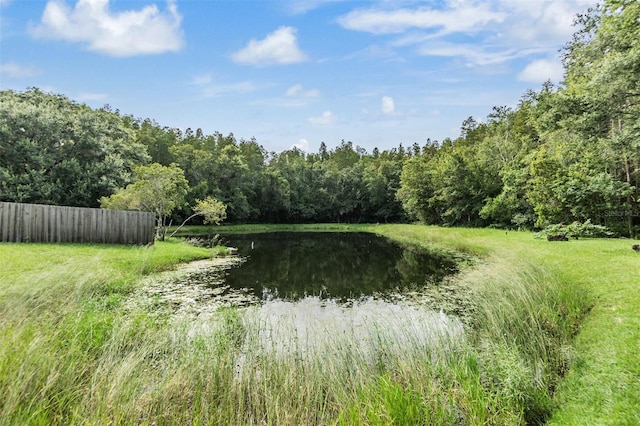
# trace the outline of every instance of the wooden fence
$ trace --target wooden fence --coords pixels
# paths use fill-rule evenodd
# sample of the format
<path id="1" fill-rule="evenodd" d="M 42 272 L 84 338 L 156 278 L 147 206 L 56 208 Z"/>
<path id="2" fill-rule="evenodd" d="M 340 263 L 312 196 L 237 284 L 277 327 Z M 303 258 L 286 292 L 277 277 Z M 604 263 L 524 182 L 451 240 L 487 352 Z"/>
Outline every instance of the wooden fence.
<path id="1" fill-rule="evenodd" d="M 154 243 L 154 214 L 147 212 L 124 211 L 31 204 L 0 202 L 0 242 L 76 242 L 126 244 L 143 244 Z"/>

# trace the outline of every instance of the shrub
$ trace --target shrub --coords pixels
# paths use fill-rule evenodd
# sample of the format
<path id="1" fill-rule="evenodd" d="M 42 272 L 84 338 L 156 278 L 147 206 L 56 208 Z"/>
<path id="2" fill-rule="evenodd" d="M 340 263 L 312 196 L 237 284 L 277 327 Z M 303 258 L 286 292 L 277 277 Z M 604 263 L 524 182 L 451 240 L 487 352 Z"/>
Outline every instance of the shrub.
<path id="1" fill-rule="evenodd" d="M 579 237 L 588 238 L 605 238 L 614 237 L 615 233 L 605 226 L 593 224 L 589 219 L 583 223 L 576 221 L 568 225 L 560 224 L 555 224 L 549 225 L 536 235 L 539 237 L 553 235 L 563 235 L 570 238 L 578 239 Z"/>

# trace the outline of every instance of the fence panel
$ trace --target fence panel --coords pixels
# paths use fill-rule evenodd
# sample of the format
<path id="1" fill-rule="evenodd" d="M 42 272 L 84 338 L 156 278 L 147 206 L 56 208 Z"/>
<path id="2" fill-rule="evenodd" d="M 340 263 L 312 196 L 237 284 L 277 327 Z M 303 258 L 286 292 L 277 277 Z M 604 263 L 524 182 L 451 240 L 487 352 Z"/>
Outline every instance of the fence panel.
<path id="1" fill-rule="evenodd" d="M 122 211 L 19 203 L 0 202 L 0 241 L 5 242 L 77 242 L 127 244 L 148 244 L 154 242 L 154 214 L 149 212 Z"/>

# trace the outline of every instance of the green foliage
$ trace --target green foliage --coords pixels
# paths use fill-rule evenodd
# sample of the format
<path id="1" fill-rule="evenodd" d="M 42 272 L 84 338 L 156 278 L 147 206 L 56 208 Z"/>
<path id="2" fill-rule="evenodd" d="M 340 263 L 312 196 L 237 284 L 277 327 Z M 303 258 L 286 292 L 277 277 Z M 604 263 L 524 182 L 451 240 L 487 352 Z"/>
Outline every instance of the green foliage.
<path id="1" fill-rule="evenodd" d="M 640 184 L 640 102 L 640 45 L 637 24 L 640 12 L 637 2 L 608 1 L 579 17 L 576 35 L 565 51 L 566 87 L 557 89 L 547 82 L 540 92 L 528 92 L 515 110 L 498 106 L 488 117 L 486 123 L 479 123 L 471 117 L 463 121 L 461 137 L 444 143 L 423 154 L 424 159 L 413 159 L 405 164 L 399 196 L 407 213 L 423 222 L 450 225 L 486 225 L 524 228 L 541 227 L 548 223 L 592 222 L 632 237 L 640 224 L 631 212 L 636 211 Z"/>
<path id="2" fill-rule="evenodd" d="M 401 186 L 397 193 L 398 200 L 401 200 L 403 207 L 410 216 L 419 220 L 425 223 L 438 223 L 440 220 L 438 213 L 429 202 L 433 195 L 434 186 L 430 163 L 432 159 L 426 155 L 414 157 L 407 161 L 403 168 L 400 180 Z"/>
<path id="3" fill-rule="evenodd" d="M 219 201 L 211 197 L 208 197 L 204 200 L 196 200 L 196 205 L 193 209 L 194 213 L 190 216 L 178 227 L 170 234 L 169 238 L 173 237 L 188 221 L 197 216 L 202 216 L 203 218 L 204 224 L 213 224 L 220 225 L 221 221 L 226 218 L 226 205 Z"/>
<path id="4" fill-rule="evenodd" d="M 204 200 L 196 200 L 196 205 L 194 209 L 194 212 L 199 215 L 203 216 L 205 224 L 214 224 L 219 225 L 221 221 L 226 218 L 226 206 L 221 202 L 211 197 L 208 197 Z"/>
<path id="5" fill-rule="evenodd" d="M 429 140 L 421 147 L 417 142 L 405 150 L 400 140 L 397 148 L 381 151 L 376 147 L 370 155 L 352 142 L 343 140 L 331 151 L 323 141 L 317 154 L 294 149 L 270 154 L 254 140 L 237 140 L 234 135 L 162 127 L 151 119 L 138 119 L 111 112 L 107 107 L 96 111 L 60 96 L 44 94 L 36 89 L 23 93 L 3 92 L 0 119 L 0 196 L 2 200 L 93 206 L 99 198 L 112 196 L 112 204 L 125 207 L 134 203 L 129 194 L 116 192 L 131 182 L 135 166 L 146 165 L 149 159 L 166 167 L 177 163 L 189 184 L 183 201 L 173 208 L 169 217 L 177 223 L 194 215 L 196 202 L 210 196 L 226 204 L 227 221 L 232 223 L 375 222 L 401 222 L 412 218 L 430 224 L 528 229 L 539 229 L 551 223 L 590 222 L 629 237 L 639 232 L 640 164 L 640 40 L 638 25 L 640 9 L 636 1 L 607 0 L 577 18 L 575 35 L 563 52 L 566 79 L 560 88 L 547 82 L 538 90 L 525 93 L 516 107 L 495 106 L 483 122 L 470 116 L 462 122 L 460 137 L 439 142 Z M 199 224 L 203 215 L 196 215 L 193 219 Z"/>
<path id="6" fill-rule="evenodd" d="M 166 219 L 175 209 L 184 203 L 188 187 L 188 183 L 184 176 L 184 172 L 175 164 L 165 166 L 155 163 L 148 166 L 140 166 L 136 167 L 137 180 L 123 189 L 118 190 L 113 196 L 100 198 L 102 208 L 148 211 L 155 213 L 156 221 L 157 235 L 164 238 Z M 201 205 L 206 213 L 208 207 L 215 208 L 221 208 L 217 204 L 211 202 Z M 211 217 L 215 218 L 219 211 L 210 211 Z"/>
<path id="7" fill-rule="evenodd" d="M 604 238 L 616 236 L 616 235 L 605 226 L 593 224 L 589 219 L 583 223 L 575 221 L 568 225 L 558 224 L 547 225 L 538 235 L 563 235 L 570 238 L 578 239 L 579 237 L 588 238 Z"/>
<path id="8" fill-rule="evenodd" d="M 0 92 L 0 200 L 7 201 L 77 206 L 96 207 L 100 197 L 110 195 L 115 189 L 131 182 L 134 166 L 148 162 L 148 156 L 143 146 L 139 144 L 121 116 L 103 109 L 93 110 L 85 105 L 78 104 L 63 96 L 44 93 L 36 88 L 21 93 L 8 90 Z"/>

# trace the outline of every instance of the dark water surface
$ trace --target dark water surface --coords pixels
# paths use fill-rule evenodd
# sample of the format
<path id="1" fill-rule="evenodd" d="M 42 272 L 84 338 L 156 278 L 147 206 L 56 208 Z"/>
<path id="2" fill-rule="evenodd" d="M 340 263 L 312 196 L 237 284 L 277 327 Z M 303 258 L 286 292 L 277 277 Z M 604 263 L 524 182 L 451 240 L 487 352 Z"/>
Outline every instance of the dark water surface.
<path id="1" fill-rule="evenodd" d="M 324 233 L 278 232 L 222 236 L 226 244 L 238 248 L 238 255 L 247 259 L 243 263 L 226 271 L 223 283 L 229 288 L 249 293 L 262 300 L 279 299 L 293 301 L 309 296 L 345 301 L 371 296 L 384 299 L 386 295 L 421 289 L 426 285 L 437 285 L 445 276 L 456 272 L 455 262 L 443 256 L 409 247 L 403 247 L 385 238 L 368 233 Z"/>
<path id="2" fill-rule="evenodd" d="M 215 315 L 220 308 L 238 308 L 247 337 L 237 365 L 242 367 L 254 356 L 280 356 L 292 362 L 307 359 L 316 365 L 321 360 L 344 352 L 346 359 L 378 365 L 382 354 L 394 347 L 399 359 L 410 353 L 429 354 L 435 348 L 447 348 L 464 338 L 464 330 L 458 308 L 459 295 L 455 284 L 442 278 L 457 271 L 455 261 L 445 256 L 399 245 L 385 238 L 367 233 L 318 233 L 283 232 L 223 236 L 223 243 L 238 248 L 238 256 L 200 260 L 183 265 L 178 269 L 150 279 L 133 302 L 152 310 L 165 309 L 182 318 L 198 318 L 187 332 L 211 336 L 227 326 L 225 317 Z"/>

